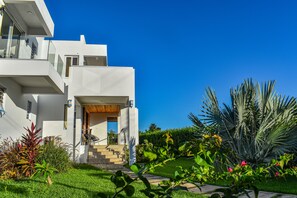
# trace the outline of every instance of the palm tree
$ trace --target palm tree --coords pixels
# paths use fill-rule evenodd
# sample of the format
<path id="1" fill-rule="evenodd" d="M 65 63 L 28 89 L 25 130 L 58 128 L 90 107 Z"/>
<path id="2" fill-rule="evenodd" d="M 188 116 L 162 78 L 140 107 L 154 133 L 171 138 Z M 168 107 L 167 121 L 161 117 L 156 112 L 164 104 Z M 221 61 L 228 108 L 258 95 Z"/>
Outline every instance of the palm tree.
<path id="1" fill-rule="evenodd" d="M 195 126 L 205 133 L 209 132 L 208 128 L 215 129 L 210 132 L 217 133 L 222 137 L 226 147 L 232 149 L 234 154 L 233 159 L 238 161 L 245 160 L 255 165 L 269 162 L 272 158 L 276 158 L 285 153 L 297 152 L 297 103 L 295 98 L 282 96 L 275 93 L 274 89 L 275 81 L 269 81 L 263 84 L 255 83 L 250 79 L 243 82 L 240 86 L 230 90 L 231 104 L 224 104 L 220 107 L 215 91 L 210 88 L 206 89 L 206 97 L 203 103 L 202 109 L 202 115 L 198 117 L 192 113 L 188 116 Z"/>

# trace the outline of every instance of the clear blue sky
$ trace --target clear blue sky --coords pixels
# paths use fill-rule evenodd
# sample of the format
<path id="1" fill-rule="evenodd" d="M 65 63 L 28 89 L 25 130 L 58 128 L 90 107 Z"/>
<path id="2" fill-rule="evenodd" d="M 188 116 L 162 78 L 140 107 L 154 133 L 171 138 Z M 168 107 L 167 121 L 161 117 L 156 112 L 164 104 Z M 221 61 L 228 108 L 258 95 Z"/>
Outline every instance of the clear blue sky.
<path id="1" fill-rule="evenodd" d="M 136 70 L 136 104 L 139 109 L 140 130 L 147 129 L 150 123 L 155 123 L 163 129 L 182 127 L 192 125 L 186 116 L 191 112 L 198 113 L 201 106 L 205 88 L 210 85 L 216 90 L 220 100 L 225 102 L 228 98 L 229 88 L 235 86 L 247 78 L 253 78 L 261 82 L 272 79 L 277 81 L 277 91 L 282 94 L 297 96 L 297 0 L 284 1 L 264 0 L 259 1 L 241 0 L 215 0 L 152 0 L 148 1 L 136 0 L 96 0 L 91 1 L 65 0 L 45 0 L 55 23 L 55 39 L 73 39 L 78 40 L 80 34 L 84 34 L 88 43 L 108 44 L 109 60 L 109 65 L 133 66 Z"/>

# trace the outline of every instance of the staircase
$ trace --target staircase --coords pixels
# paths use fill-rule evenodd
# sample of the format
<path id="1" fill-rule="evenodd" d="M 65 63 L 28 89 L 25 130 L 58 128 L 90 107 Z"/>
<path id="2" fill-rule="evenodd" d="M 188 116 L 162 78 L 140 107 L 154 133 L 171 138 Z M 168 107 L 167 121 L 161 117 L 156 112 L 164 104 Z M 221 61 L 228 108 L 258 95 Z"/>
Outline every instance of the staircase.
<path id="1" fill-rule="evenodd" d="M 91 145 L 89 146 L 88 157 L 88 161 L 87 159 L 88 164 L 91 164 L 97 167 L 104 169 L 110 169 L 108 170 L 115 169 L 120 169 L 124 163 L 125 159 L 124 150 L 124 145 Z"/>

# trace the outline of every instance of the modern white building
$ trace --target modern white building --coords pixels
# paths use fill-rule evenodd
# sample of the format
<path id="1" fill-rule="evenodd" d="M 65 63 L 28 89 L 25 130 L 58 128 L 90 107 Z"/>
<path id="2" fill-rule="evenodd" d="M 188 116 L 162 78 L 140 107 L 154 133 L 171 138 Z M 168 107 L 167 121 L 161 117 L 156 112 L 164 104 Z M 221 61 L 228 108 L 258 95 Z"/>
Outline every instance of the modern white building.
<path id="1" fill-rule="evenodd" d="M 36 123 L 37 127 L 42 129 L 42 137 L 59 136 L 63 142 L 72 145 L 72 159 L 81 162 L 86 162 L 86 157 L 88 153 L 89 144 L 100 145 L 108 145 L 107 131 L 109 122 L 117 123 L 118 145 L 128 144 L 131 152 L 130 162 L 133 163 L 135 159 L 133 153 L 135 146 L 138 142 L 138 111 L 135 107 L 135 72 L 132 67 L 108 66 L 107 45 L 87 44 L 83 35 L 76 41 L 48 40 L 54 35 L 54 23 L 43 0 L 0 0 L 0 132 L 1 138 L 11 137 L 15 139 L 20 138 L 24 131 L 24 127 L 30 126 L 31 122 Z M 91 133 L 96 141 L 89 141 Z"/>

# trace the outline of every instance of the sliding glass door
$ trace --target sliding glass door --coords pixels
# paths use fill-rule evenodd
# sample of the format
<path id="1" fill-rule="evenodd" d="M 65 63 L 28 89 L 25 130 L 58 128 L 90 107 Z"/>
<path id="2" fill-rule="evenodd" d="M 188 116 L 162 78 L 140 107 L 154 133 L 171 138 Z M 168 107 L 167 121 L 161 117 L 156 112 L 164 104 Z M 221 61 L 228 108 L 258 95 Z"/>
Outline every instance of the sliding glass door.
<path id="1" fill-rule="evenodd" d="M 0 58 L 18 58 L 19 46 L 20 41 L 21 33 L 15 25 L 13 21 L 5 11 L 1 11 L 0 16 Z"/>

